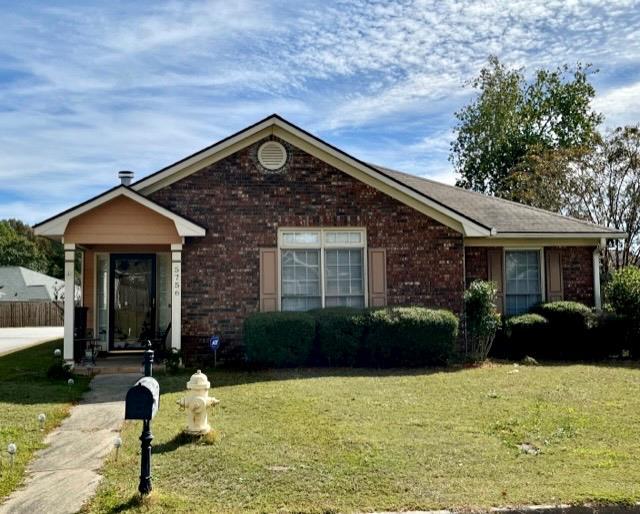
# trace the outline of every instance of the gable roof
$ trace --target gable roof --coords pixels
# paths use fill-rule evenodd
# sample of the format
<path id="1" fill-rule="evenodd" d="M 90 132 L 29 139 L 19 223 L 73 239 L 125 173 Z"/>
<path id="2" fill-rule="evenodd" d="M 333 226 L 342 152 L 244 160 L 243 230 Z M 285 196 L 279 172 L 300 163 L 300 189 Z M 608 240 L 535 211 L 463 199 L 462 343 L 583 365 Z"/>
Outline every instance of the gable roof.
<path id="1" fill-rule="evenodd" d="M 348 174 L 426 214 L 466 235 L 477 236 L 487 236 L 491 234 L 491 227 L 483 225 L 443 203 L 420 192 L 332 145 L 324 141 L 277 115 L 274 114 L 222 140 L 133 183 L 130 187 L 144 195 L 161 189 L 190 175 L 242 149 L 271 135 L 276 136 L 328 163 Z"/>
<path id="2" fill-rule="evenodd" d="M 57 299 L 58 294 L 64 285 L 63 281 L 39 272 L 34 271 L 21 266 L 2 266 L 0 269 L 0 301 L 26 301 L 37 300 L 48 301 Z"/>
<path id="3" fill-rule="evenodd" d="M 400 181 L 448 205 L 482 224 L 493 227 L 498 235 L 505 237 L 514 236 L 559 234 L 565 237 L 569 234 L 578 236 L 625 237 L 624 232 L 545 210 L 453 186 L 380 166 L 374 165 L 375 168 L 396 178 Z"/>
<path id="4" fill-rule="evenodd" d="M 269 135 L 274 134 L 307 151 L 352 175 L 412 206 L 423 205 L 425 213 L 471 237 L 564 237 L 622 238 L 626 235 L 618 230 L 590 223 L 543 210 L 451 186 L 362 161 L 300 128 L 276 114 L 274 114 L 136 182 L 131 187 L 143 194 L 160 189 L 197 171 Z"/>
<path id="5" fill-rule="evenodd" d="M 205 235 L 205 228 L 185 218 L 162 206 L 124 185 L 118 185 L 93 198 L 86 201 L 35 225 L 34 232 L 38 235 L 53 237 L 62 237 L 70 220 L 80 215 L 121 196 L 126 197 L 159 214 L 173 221 L 177 232 L 182 237 L 200 237 Z"/>
<path id="6" fill-rule="evenodd" d="M 604 238 L 625 238 L 623 232 L 539 209 L 458 188 L 362 161 L 326 142 L 277 115 L 273 114 L 260 121 L 133 183 L 130 187 L 118 186 L 92 199 L 34 226 L 39 235 L 61 235 L 70 219 L 122 193 L 174 220 L 180 236 L 204 235 L 204 228 L 149 200 L 146 195 L 163 188 L 271 135 L 275 135 L 353 177 L 458 231 L 467 237 L 521 237 L 568 238 L 575 237 L 599 239 Z"/>

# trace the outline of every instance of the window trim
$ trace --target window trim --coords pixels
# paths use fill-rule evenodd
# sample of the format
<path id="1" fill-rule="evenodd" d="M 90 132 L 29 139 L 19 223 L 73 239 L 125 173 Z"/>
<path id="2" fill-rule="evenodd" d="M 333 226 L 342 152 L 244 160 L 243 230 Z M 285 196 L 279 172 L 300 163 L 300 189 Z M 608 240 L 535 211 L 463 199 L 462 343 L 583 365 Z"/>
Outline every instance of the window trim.
<path id="1" fill-rule="evenodd" d="M 546 289 L 545 285 L 546 283 L 545 254 L 544 247 L 538 246 L 518 246 L 516 247 L 503 247 L 502 265 L 503 285 L 503 302 L 505 315 L 507 315 L 507 286 L 506 263 L 507 261 L 506 256 L 507 252 L 537 251 L 539 255 L 540 271 L 539 275 L 540 283 L 540 288 L 541 302 L 546 302 Z"/>
<path id="2" fill-rule="evenodd" d="M 277 273 L 276 278 L 278 285 L 277 310 L 282 311 L 282 250 L 291 249 L 313 249 L 320 250 L 320 286 L 321 308 L 325 308 L 326 304 L 325 285 L 325 249 L 354 249 L 358 248 L 362 249 L 363 269 L 363 284 L 364 308 L 368 307 L 369 303 L 368 280 L 368 261 L 367 232 L 365 227 L 278 227 L 277 244 Z M 357 232 L 361 233 L 361 239 L 360 243 L 326 243 L 326 232 Z M 319 234 L 319 243 L 284 243 L 284 234 L 289 232 L 315 232 Z"/>

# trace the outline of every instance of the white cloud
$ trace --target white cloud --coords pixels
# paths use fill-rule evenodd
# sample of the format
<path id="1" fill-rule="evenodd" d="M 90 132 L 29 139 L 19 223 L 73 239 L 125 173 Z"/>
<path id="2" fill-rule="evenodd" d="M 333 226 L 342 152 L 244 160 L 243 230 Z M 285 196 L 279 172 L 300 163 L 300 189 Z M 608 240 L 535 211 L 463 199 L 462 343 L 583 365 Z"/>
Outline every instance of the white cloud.
<path id="1" fill-rule="evenodd" d="M 640 80 L 630 85 L 611 89 L 604 94 L 598 97 L 594 102 L 594 107 L 598 110 L 606 114 L 605 125 L 611 128 L 628 124 L 636 124 L 640 123 Z"/>
<path id="2" fill-rule="evenodd" d="M 640 121 L 640 2 L 631 0 L 606 2 L 547 0 L 479 0 L 462 3 L 454 0 L 418 0 L 403 2 L 352 1 L 300 2 L 251 0 L 138 3 L 115 1 L 101 4 L 78 3 L 37 8 L 27 3 L 16 3 L 0 12 L 0 89 L 0 216 L 11 209 L 33 222 L 114 183 L 117 169 L 134 169 L 140 176 L 170 163 L 275 111 L 367 161 L 453 181 L 447 157 L 454 112 L 469 98 L 470 90 L 462 87 L 494 52 L 509 65 L 533 68 L 582 61 L 601 69 L 596 82 L 604 93 L 595 103 L 607 116 L 607 125 Z"/>

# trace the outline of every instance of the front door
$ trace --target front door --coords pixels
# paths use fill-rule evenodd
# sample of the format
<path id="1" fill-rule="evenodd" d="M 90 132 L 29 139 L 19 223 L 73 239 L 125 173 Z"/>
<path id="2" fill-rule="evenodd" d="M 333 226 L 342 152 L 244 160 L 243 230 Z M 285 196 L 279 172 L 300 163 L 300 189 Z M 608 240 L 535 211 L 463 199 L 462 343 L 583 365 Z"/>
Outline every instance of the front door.
<path id="1" fill-rule="evenodd" d="M 142 349 L 147 340 L 154 338 L 156 324 L 155 320 L 156 258 L 154 254 L 111 254 L 110 293 L 111 302 L 110 311 L 109 350 L 135 350 Z"/>

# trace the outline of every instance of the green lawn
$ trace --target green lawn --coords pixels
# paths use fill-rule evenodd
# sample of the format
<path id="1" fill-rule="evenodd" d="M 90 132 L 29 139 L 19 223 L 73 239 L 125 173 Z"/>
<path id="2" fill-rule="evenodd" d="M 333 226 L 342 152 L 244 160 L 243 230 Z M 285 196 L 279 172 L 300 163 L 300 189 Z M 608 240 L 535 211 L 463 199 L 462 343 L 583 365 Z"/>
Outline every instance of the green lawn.
<path id="1" fill-rule="evenodd" d="M 185 418 L 176 403 L 189 376 L 158 377 L 164 394 L 154 424 L 154 493 L 142 507 L 134 500 L 139 470 L 139 423 L 127 423 L 123 433 L 124 446 L 117 463 L 111 455 L 97 496 L 87 512 L 119 512 L 139 509 L 145 512 L 342 512 L 423 509 L 585 501 L 623 502 L 640 500 L 640 369 L 634 367 L 578 365 L 526 367 L 503 364 L 448 372 L 413 371 L 303 370 L 250 373 L 223 371 L 209 372 L 214 394 L 222 402 L 212 420 L 220 438 L 212 445 L 184 443 L 177 436 Z M 523 453 L 517 446 L 525 442 L 541 449 L 538 455 Z"/>
<path id="2" fill-rule="evenodd" d="M 68 386 L 66 380 L 51 381 L 46 378 L 46 370 L 53 361 L 54 348 L 62 348 L 62 340 L 57 340 L 0 357 L 0 501 L 22 482 L 24 469 L 34 451 L 44 446 L 42 442 L 47 432 L 56 427 L 67 414 L 73 401 L 77 401 L 87 387 L 88 379 L 77 377 L 73 386 Z M 18 449 L 13 467 L 10 464 L 7 448 L 9 443 L 15 443 Z M 37 417 L 42 412 L 46 415 L 45 431 L 41 431 Z"/>

